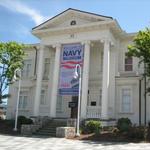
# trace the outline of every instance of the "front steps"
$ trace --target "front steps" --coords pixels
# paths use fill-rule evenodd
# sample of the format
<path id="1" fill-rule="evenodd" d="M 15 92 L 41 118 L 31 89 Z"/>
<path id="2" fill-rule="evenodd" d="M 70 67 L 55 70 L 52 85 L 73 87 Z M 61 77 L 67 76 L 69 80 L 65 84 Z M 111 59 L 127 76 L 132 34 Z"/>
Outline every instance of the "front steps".
<path id="1" fill-rule="evenodd" d="M 67 120 L 65 119 L 53 119 L 49 121 L 46 125 L 41 128 L 36 132 L 33 134 L 35 135 L 50 136 L 55 137 L 56 135 L 56 128 L 59 127 L 63 127 L 67 126 Z"/>

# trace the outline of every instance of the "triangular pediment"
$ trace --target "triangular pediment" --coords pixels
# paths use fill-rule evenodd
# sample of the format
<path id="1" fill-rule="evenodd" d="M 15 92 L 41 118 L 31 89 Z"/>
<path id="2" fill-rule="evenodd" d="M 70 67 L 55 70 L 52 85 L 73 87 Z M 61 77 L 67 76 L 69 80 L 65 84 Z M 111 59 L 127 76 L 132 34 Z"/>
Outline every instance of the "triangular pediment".
<path id="1" fill-rule="evenodd" d="M 110 20 L 114 19 L 112 17 L 104 16 L 91 13 L 87 12 L 74 9 L 70 8 L 68 9 L 63 12 L 41 24 L 40 25 L 35 27 L 34 29 L 33 27 L 34 32 L 36 30 L 51 29 L 56 28 L 67 27 L 75 25 L 81 25 L 97 22 Z"/>

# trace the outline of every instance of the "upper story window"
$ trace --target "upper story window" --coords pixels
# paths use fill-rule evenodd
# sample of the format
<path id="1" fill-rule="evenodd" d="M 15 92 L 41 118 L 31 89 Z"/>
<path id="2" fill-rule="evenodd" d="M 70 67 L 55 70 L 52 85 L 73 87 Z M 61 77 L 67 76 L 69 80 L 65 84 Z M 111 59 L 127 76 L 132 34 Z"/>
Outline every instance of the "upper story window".
<path id="1" fill-rule="evenodd" d="M 49 75 L 50 67 L 50 58 L 45 58 L 44 66 L 43 77 L 44 80 L 47 80 Z"/>
<path id="2" fill-rule="evenodd" d="M 133 58 L 131 57 L 126 57 L 125 60 L 125 71 L 133 71 Z"/>
<path id="3" fill-rule="evenodd" d="M 121 108 L 122 112 L 126 113 L 130 113 L 131 111 L 131 89 L 122 89 L 122 103 Z"/>
<path id="4" fill-rule="evenodd" d="M 20 91 L 19 102 L 19 108 L 22 109 L 26 109 L 27 108 L 28 98 L 29 98 L 28 91 Z"/>
<path id="5" fill-rule="evenodd" d="M 24 60 L 23 65 L 22 73 L 22 77 L 27 78 L 28 76 L 29 78 L 31 74 L 31 70 L 32 60 L 30 59 L 26 60 Z"/>
<path id="6" fill-rule="evenodd" d="M 70 23 L 70 25 L 76 25 L 76 21 L 74 20 L 73 19 Z"/>

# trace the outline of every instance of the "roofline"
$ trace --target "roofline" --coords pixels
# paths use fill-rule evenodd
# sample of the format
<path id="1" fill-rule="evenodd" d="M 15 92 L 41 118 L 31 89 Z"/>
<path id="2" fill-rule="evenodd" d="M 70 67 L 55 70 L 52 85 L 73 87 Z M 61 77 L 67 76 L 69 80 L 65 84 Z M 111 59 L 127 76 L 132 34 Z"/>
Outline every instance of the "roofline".
<path id="1" fill-rule="evenodd" d="M 80 12 L 89 14 L 94 15 L 101 17 L 104 17 L 109 18 L 113 20 L 113 18 L 109 16 L 100 15 L 98 14 L 89 12 L 76 9 L 70 8 L 69 8 L 64 11 L 58 14 L 53 17 L 38 25 L 32 28 L 32 30 L 33 30 L 41 26 L 51 20 L 57 17 L 66 12 L 70 10 L 72 10 Z"/>

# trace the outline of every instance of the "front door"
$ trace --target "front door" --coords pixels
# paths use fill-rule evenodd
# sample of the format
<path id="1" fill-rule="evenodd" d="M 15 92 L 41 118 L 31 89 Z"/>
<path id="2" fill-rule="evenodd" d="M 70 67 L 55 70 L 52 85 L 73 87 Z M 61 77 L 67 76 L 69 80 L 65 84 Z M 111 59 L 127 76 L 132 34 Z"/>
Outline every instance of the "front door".
<path id="1" fill-rule="evenodd" d="M 78 96 L 72 96 L 72 102 L 75 102 L 76 103 L 76 107 L 71 108 L 71 118 L 77 118 L 78 106 Z"/>

